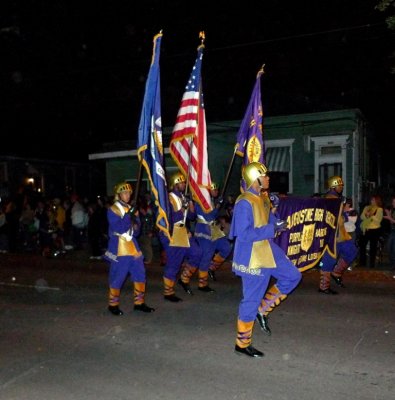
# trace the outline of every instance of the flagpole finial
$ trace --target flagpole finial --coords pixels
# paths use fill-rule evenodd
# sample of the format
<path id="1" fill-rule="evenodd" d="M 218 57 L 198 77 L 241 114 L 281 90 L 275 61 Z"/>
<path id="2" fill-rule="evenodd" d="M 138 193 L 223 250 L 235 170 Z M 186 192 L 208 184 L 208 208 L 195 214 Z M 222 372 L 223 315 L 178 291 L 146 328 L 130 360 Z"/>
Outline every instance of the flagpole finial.
<path id="1" fill-rule="evenodd" d="M 263 64 L 261 68 L 258 72 L 257 74 L 257 78 L 259 78 L 263 73 L 264 75 L 264 70 L 265 64 Z"/>
<path id="2" fill-rule="evenodd" d="M 154 44 L 153 49 L 151 61 L 151 65 L 153 65 L 155 61 L 155 56 L 157 44 L 157 40 L 163 36 L 162 30 L 160 30 L 160 32 L 154 36 L 153 41 Z"/>
<path id="3" fill-rule="evenodd" d="M 201 39 L 201 43 L 199 47 L 203 46 L 204 47 L 205 36 L 205 32 L 204 31 L 200 31 L 199 34 L 199 38 Z"/>

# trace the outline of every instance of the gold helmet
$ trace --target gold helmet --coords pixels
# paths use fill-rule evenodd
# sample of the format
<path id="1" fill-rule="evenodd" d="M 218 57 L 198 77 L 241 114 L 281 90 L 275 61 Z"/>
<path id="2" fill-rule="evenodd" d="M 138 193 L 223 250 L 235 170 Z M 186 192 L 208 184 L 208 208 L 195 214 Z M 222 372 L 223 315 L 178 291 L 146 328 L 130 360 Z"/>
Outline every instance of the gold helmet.
<path id="1" fill-rule="evenodd" d="M 173 186 L 179 183 L 186 182 L 186 180 L 183 174 L 179 171 L 178 171 L 171 176 L 170 180 L 170 184 L 171 188 L 175 187 Z"/>
<path id="2" fill-rule="evenodd" d="M 210 186 L 209 187 L 210 190 L 215 190 L 219 189 L 219 185 L 215 182 L 211 182 Z"/>
<path id="3" fill-rule="evenodd" d="M 344 183 L 341 177 L 339 176 L 333 176 L 328 179 L 327 184 L 328 188 L 333 188 L 339 186 L 344 186 Z"/>
<path id="4" fill-rule="evenodd" d="M 114 190 L 114 194 L 117 195 L 122 192 L 127 191 L 131 192 L 132 194 L 132 187 L 130 183 L 126 182 L 122 182 L 115 185 Z"/>
<path id="5" fill-rule="evenodd" d="M 259 162 L 250 162 L 244 169 L 242 175 L 244 180 L 246 184 L 247 189 L 250 188 L 254 181 L 261 176 L 265 176 L 268 174 L 268 170 L 266 166 L 263 164 Z"/>

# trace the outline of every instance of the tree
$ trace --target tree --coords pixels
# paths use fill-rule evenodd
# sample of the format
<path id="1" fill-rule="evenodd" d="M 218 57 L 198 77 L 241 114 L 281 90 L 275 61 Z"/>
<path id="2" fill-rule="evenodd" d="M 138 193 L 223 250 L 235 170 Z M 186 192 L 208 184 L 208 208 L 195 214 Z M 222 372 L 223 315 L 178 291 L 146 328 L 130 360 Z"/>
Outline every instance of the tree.
<path id="1" fill-rule="evenodd" d="M 388 10 L 391 7 L 395 7 L 395 0 L 380 0 L 378 4 L 377 4 L 375 8 L 380 11 L 384 12 Z M 389 29 L 394 30 L 395 30 L 395 15 L 393 14 L 391 15 L 390 15 L 386 18 L 386 22 Z M 395 74 L 395 66 L 391 68 L 391 73 Z M 394 50 L 391 57 L 395 59 L 395 52 Z"/>

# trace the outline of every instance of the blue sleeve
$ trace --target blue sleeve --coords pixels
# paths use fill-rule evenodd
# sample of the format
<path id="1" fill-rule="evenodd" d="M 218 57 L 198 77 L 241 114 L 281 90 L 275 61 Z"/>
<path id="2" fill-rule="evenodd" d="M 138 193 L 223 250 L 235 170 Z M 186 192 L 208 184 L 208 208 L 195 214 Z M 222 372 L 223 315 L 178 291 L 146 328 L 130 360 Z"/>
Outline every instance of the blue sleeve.
<path id="1" fill-rule="evenodd" d="M 232 239 L 237 236 L 239 241 L 252 242 L 274 238 L 275 235 L 274 228 L 275 217 L 270 213 L 268 224 L 258 228 L 254 228 L 254 224 L 252 208 L 251 204 L 247 201 L 241 200 L 235 205 L 231 228 L 230 237 Z"/>
<path id="2" fill-rule="evenodd" d="M 183 210 L 183 208 L 182 207 L 179 211 L 175 211 L 172 205 L 170 205 L 170 212 L 171 220 L 172 224 L 173 224 L 179 221 L 182 221 L 184 217 Z"/>
<path id="3" fill-rule="evenodd" d="M 109 231 L 111 232 L 115 232 L 121 234 L 122 234 L 128 231 L 131 227 L 131 220 L 129 214 L 125 214 L 124 217 L 122 217 L 113 212 L 110 207 L 107 212 L 108 221 L 109 225 Z"/>
<path id="4" fill-rule="evenodd" d="M 196 202 L 195 205 L 195 210 L 197 215 L 201 215 L 208 221 L 213 221 L 217 218 L 219 210 L 218 208 L 215 208 L 211 211 L 207 213 L 203 210 L 201 206 Z"/>

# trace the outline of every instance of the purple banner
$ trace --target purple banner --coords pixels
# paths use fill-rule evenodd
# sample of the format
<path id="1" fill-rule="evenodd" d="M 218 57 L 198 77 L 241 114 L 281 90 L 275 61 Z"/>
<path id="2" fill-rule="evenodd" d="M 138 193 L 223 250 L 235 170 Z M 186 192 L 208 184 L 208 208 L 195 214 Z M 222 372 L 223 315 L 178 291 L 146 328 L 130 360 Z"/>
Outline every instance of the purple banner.
<path id="1" fill-rule="evenodd" d="M 334 257 L 336 257 L 336 236 L 337 224 L 341 205 L 341 201 L 337 199 L 315 198 L 287 197 L 281 199 L 277 212 L 279 218 L 288 222 L 288 228 L 277 237 L 275 241 L 285 252 L 289 258 L 300 271 L 305 271 L 315 266 L 319 261 L 326 250 Z"/>

